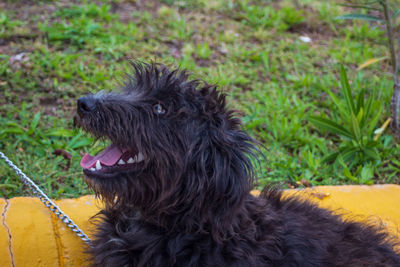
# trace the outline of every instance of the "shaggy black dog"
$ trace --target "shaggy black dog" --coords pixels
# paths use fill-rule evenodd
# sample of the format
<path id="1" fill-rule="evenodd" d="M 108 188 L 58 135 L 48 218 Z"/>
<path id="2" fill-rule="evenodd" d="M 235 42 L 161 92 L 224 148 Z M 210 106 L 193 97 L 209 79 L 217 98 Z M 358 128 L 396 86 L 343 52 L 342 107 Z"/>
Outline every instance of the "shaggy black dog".
<path id="1" fill-rule="evenodd" d="M 198 80 L 189 80 L 186 71 L 171 70 L 161 65 L 133 63 L 133 72 L 121 91 L 107 93 L 102 91 L 79 98 L 77 122 L 82 128 L 97 138 L 110 140 L 112 144 L 97 156 L 84 155 L 81 162 L 87 184 L 105 201 L 105 207 L 100 214 L 101 220 L 91 248 L 94 266 L 341 266 L 400 266 L 400 255 L 395 252 L 396 241 L 381 228 L 354 222 L 348 222 L 326 210 L 296 198 L 283 198 L 279 191 L 267 189 L 257 198 L 250 194 L 255 177 L 251 160 L 257 150 L 253 139 L 243 130 L 239 119 L 235 117 L 235 112 L 227 108 L 224 95 L 218 92 L 215 87 Z"/>

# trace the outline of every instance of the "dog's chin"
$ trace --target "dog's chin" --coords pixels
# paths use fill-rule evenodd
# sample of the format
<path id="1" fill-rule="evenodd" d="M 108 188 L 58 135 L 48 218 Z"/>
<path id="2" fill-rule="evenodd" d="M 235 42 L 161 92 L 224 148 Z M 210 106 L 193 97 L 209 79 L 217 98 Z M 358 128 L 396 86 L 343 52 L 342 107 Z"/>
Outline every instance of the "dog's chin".
<path id="1" fill-rule="evenodd" d="M 137 184 L 136 180 L 140 185 L 140 179 L 142 178 L 142 174 L 143 170 L 140 165 L 135 168 L 115 168 L 107 170 L 99 171 L 93 171 L 86 169 L 83 170 L 84 174 L 84 180 L 89 187 L 93 190 L 97 197 L 101 199 L 105 202 L 112 205 L 116 204 L 116 199 L 129 200 L 129 194 L 133 192 L 135 187 L 131 185 Z M 129 188 L 131 190 L 126 190 Z"/>
<path id="2" fill-rule="evenodd" d="M 130 164 L 119 166 L 104 166 L 99 170 L 87 169 L 83 168 L 83 172 L 88 179 L 113 179 L 123 177 L 134 177 L 143 170 L 144 166 L 143 162 L 140 163 Z"/>

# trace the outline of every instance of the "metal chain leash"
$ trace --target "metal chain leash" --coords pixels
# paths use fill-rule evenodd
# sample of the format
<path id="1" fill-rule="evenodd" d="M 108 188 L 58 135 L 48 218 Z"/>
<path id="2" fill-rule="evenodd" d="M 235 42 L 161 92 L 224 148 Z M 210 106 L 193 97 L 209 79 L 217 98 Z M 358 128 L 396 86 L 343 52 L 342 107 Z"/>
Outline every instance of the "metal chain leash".
<path id="1" fill-rule="evenodd" d="M 21 179 L 24 184 L 29 187 L 35 196 L 39 198 L 44 205 L 51 211 L 64 223 L 79 237 L 86 243 L 90 244 L 91 241 L 87 235 L 67 216 L 48 196 L 28 177 L 10 160 L 0 151 L 0 156 L 15 172 Z"/>

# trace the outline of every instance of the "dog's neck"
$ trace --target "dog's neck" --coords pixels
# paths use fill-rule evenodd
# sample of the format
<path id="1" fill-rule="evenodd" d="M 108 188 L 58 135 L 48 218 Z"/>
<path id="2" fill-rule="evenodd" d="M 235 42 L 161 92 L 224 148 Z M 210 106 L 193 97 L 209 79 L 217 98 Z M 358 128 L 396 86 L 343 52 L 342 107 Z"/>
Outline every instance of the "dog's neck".
<path id="1" fill-rule="evenodd" d="M 242 197 L 235 205 L 228 204 L 224 205 L 220 203 L 217 205 L 213 204 L 212 199 L 216 197 L 215 195 L 209 196 L 205 196 L 201 201 L 199 198 L 198 202 L 202 201 L 204 203 L 186 203 L 176 204 L 176 197 L 172 197 L 164 202 L 162 206 L 151 210 L 148 210 L 142 207 L 133 207 L 109 206 L 105 209 L 114 216 L 121 218 L 125 218 L 130 221 L 134 221 L 158 227 L 162 231 L 170 234 L 183 232 L 210 235 L 218 242 L 228 239 L 235 234 L 235 230 L 239 225 L 233 225 L 232 222 L 238 223 L 249 216 L 246 204 L 252 197 L 249 192 L 243 192 Z M 223 199 L 227 197 L 220 194 L 219 199 Z"/>

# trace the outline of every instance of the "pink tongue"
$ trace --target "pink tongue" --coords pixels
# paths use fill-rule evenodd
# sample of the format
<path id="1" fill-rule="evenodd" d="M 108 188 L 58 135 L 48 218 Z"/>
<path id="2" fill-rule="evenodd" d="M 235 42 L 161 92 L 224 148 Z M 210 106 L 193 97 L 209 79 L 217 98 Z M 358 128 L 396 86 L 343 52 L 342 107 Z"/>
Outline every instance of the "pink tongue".
<path id="1" fill-rule="evenodd" d="M 99 154 L 95 156 L 91 156 L 91 155 L 86 153 L 81 160 L 80 164 L 82 168 L 86 169 L 90 168 L 95 167 L 97 160 L 98 160 L 103 164 L 101 165 L 110 166 L 115 165 L 122 155 L 126 150 L 121 151 L 120 149 L 113 144 L 112 144 Z"/>

